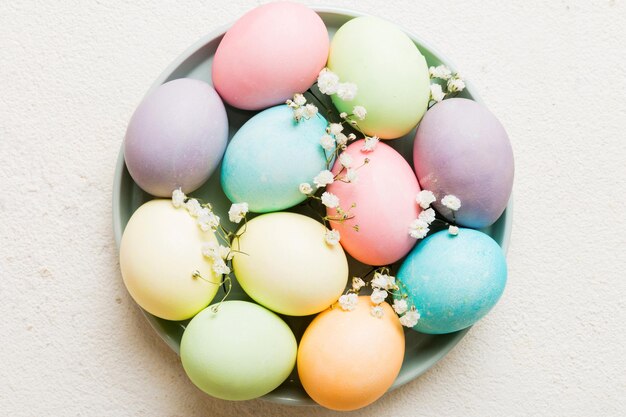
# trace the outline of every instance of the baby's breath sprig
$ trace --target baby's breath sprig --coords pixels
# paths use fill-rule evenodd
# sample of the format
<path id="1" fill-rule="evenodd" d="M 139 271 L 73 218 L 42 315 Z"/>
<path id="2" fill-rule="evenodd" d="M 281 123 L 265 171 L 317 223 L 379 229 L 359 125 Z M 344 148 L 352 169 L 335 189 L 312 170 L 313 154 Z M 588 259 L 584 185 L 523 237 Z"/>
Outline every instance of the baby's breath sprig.
<path id="1" fill-rule="evenodd" d="M 202 255 L 211 261 L 213 273 L 222 277 L 218 283 L 203 277 L 198 270 L 192 272 L 191 277 L 195 279 L 200 279 L 212 284 L 224 286 L 225 295 L 220 301 L 211 307 L 215 313 L 229 295 L 232 288 L 231 268 L 232 264 L 232 259 L 236 253 L 242 253 L 239 249 L 239 239 L 245 232 L 247 225 L 247 214 L 249 210 L 247 203 L 233 203 L 228 212 L 230 222 L 238 224 L 244 221 L 244 225 L 239 232 L 232 232 L 224 228 L 220 222 L 220 218 L 213 211 L 212 205 L 197 198 L 189 197 L 179 188 L 172 192 L 172 204 L 176 209 L 184 208 L 190 215 L 196 219 L 199 228 L 205 232 L 211 230 L 222 240 L 229 243 L 228 246 L 221 245 L 217 240 L 203 243 L 201 249 Z M 237 249 L 232 248 L 237 241 Z"/>
<path id="2" fill-rule="evenodd" d="M 431 79 L 440 80 L 430 85 L 430 93 L 429 108 L 447 98 L 453 97 L 457 95 L 465 89 L 465 83 L 458 72 L 453 73 L 447 66 L 443 65 L 431 66 L 429 69 L 429 74 Z"/>
<path id="3" fill-rule="evenodd" d="M 317 201 L 327 208 L 335 210 L 335 214 L 323 216 L 319 214 L 322 220 L 327 227 L 324 237 L 327 244 L 336 245 L 340 239 L 339 231 L 330 229 L 330 222 L 343 222 L 354 217 L 351 211 L 355 206 L 353 203 L 348 209 L 341 206 L 338 196 L 326 191 L 325 187 L 337 181 L 348 183 L 355 183 L 358 178 L 358 170 L 370 162 L 368 157 L 359 167 L 352 167 L 352 157 L 344 152 L 350 143 L 357 139 L 357 135 L 351 132 L 346 135 L 345 126 L 363 135 L 365 139 L 362 150 L 368 152 L 374 150 L 379 140 L 376 136 L 370 137 L 363 132 L 359 125 L 359 121 L 365 120 L 367 113 L 366 108 L 360 105 L 354 106 L 351 113 L 343 112 L 339 114 L 339 121 L 332 122 L 333 112 L 317 94 L 315 89 L 311 88 L 305 92 L 315 98 L 327 111 L 328 116 L 326 129 L 320 140 L 320 144 L 326 154 L 326 168 L 313 178 L 312 183 L 301 183 L 298 190 L 307 196 L 310 201 Z M 320 71 L 315 85 L 321 94 L 329 96 L 336 95 L 344 101 L 350 101 L 355 98 L 358 90 L 356 84 L 348 82 L 340 82 L 339 76 L 326 67 Z M 293 97 L 285 102 L 294 111 L 294 121 L 298 123 L 308 120 L 316 115 L 320 116 L 318 109 L 315 105 L 308 103 L 304 93 L 295 93 Z M 330 168 L 334 161 L 340 161 L 340 170 L 334 175 Z M 359 231 L 359 225 L 353 225 L 354 230 Z"/>
<path id="4" fill-rule="evenodd" d="M 372 290 L 370 297 L 371 305 L 370 310 L 370 314 L 377 318 L 381 318 L 385 315 L 381 304 L 385 302 L 390 295 L 394 299 L 392 307 L 398 316 L 401 324 L 406 327 L 414 327 L 421 316 L 414 305 L 410 305 L 409 301 L 408 290 L 404 284 L 390 273 L 389 267 L 382 267 L 373 270 L 374 274 L 371 280 L 366 283 L 362 277 L 353 277 L 351 287 L 339 298 L 338 303 L 341 308 L 346 311 L 351 311 L 355 309 L 358 303 L 358 295 L 361 289 L 369 285 Z"/>
<path id="5" fill-rule="evenodd" d="M 426 237 L 430 231 L 430 226 L 435 222 L 441 222 L 448 227 L 448 232 L 452 235 L 458 235 L 458 227 L 456 224 L 456 218 L 455 214 L 461 207 L 461 202 L 459 198 L 453 195 L 445 195 L 441 200 L 442 205 L 451 211 L 452 217 L 452 223 L 445 220 L 440 216 L 438 217 L 436 211 L 430 206 L 437 200 L 433 192 L 426 190 L 421 190 L 416 197 L 416 202 L 422 209 L 417 219 L 413 220 L 409 226 L 408 232 L 411 237 L 417 239 L 422 239 Z"/>

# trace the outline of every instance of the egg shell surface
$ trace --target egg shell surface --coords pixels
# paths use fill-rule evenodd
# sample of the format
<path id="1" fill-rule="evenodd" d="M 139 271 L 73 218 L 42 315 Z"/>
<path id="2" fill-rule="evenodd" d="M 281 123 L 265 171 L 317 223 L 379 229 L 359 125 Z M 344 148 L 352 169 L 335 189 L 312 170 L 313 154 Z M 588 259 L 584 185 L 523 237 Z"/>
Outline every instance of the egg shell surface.
<path id="1" fill-rule="evenodd" d="M 346 312 L 337 305 L 319 314 L 308 326 L 301 340 L 298 352 L 297 364 L 299 377 L 305 390 L 314 401 L 327 408 L 344 411 L 359 409 L 372 403 L 379 398 L 391 387 L 401 368 L 404 355 L 405 341 L 403 330 L 398 318 L 392 308 L 385 302 L 381 304 L 385 313 L 382 318 L 373 317 L 370 312 L 373 305 L 368 296 L 360 296 L 356 309 Z"/>
<path id="2" fill-rule="evenodd" d="M 212 306 L 207 308 L 194 317 L 184 331 L 181 343 L 181 360 L 185 371 L 192 382 L 203 391 L 214 397 L 227 400 L 247 400 L 259 397 L 268 393 L 277 387 L 289 376 L 295 365 L 297 346 L 296 340 L 292 332 L 285 322 L 275 314 L 256 304 L 243 301 L 226 301 L 220 305 L 218 311 L 214 312 Z"/>
<path id="3" fill-rule="evenodd" d="M 340 245 L 329 245 L 324 241 L 325 226 L 309 217 L 294 213 L 283 212 L 261 215 L 248 222 L 236 248 L 243 253 L 235 253 L 233 260 L 233 269 L 238 281 L 246 293 L 260 304 L 278 313 L 294 316 L 301 316 L 315 314 L 327 308 L 340 297 L 347 283 L 348 277 L 348 263 L 344 252 Z"/>
<path id="4" fill-rule="evenodd" d="M 434 105 L 426 114 L 418 129 L 414 143 L 414 167 L 421 186 L 433 192 L 439 200 L 433 204 L 437 210 L 447 218 L 452 221 L 452 213 L 438 201 L 448 193 L 460 198 L 462 206 L 455 214 L 457 224 L 472 228 L 482 228 L 493 224 L 505 210 L 511 194 L 514 176 L 514 163 L 512 147 L 505 129 L 497 119 L 485 106 L 474 101 L 462 98 L 451 98 Z"/>
<path id="5" fill-rule="evenodd" d="M 195 79 L 183 78 L 170 81 L 160 86 L 146 97 L 134 112 L 127 129 L 124 145 L 124 156 L 127 167 L 134 181 L 147 193 L 160 197 L 170 197 L 173 190 L 180 187 L 186 193 L 196 190 L 207 180 L 217 167 L 224 153 L 228 138 L 228 121 L 224 106 L 219 96 L 209 84 Z"/>
<path id="6" fill-rule="evenodd" d="M 353 106 L 360 105 L 366 107 L 367 115 L 364 121 L 359 121 L 359 126 L 367 135 L 376 135 L 383 139 L 391 139 L 403 136 L 416 126 L 426 111 L 430 95 L 430 80 L 426 60 L 412 40 L 394 24 L 375 17 L 365 16 L 352 19 L 339 28 L 331 42 L 328 67 L 339 76 L 341 82 L 351 82 L 357 85 L 358 90 L 354 100 L 344 101 L 337 95 L 332 96 L 333 102 L 340 112 L 352 113 Z"/>
<path id="7" fill-rule="evenodd" d="M 289 2 L 273 2 L 258 7 L 243 15 L 226 33 L 219 45 L 214 58 L 212 69 L 213 82 L 220 95 L 226 102 L 235 107 L 248 110 L 258 110 L 282 103 L 296 93 L 306 91 L 315 81 L 319 72 L 326 64 L 329 48 L 329 35 L 321 18 L 311 9 L 301 4 Z"/>
<path id="8" fill-rule="evenodd" d="M 217 292 L 222 276 L 216 276 L 212 270 L 212 263 L 202 255 L 202 245 L 206 242 L 216 242 L 216 237 L 212 231 L 204 232 L 198 227 L 194 218 L 183 208 L 177 209 L 172 206 L 171 200 L 157 199 L 148 202 L 139 207 L 133 214 L 125 228 L 120 245 L 120 267 L 124 282 L 131 296 L 144 310 L 153 315 L 164 319 L 177 321 L 191 318 L 209 304 Z M 194 271 L 198 271 L 209 282 L 193 277 Z"/>
<path id="9" fill-rule="evenodd" d="M 346 210 L 353 204 L 357 205 L 350 210 L 352 218 L 342 221 L 331 221 L 331 227 L 340 232 L 340 243 L 349 254 L 359 261 L 371 265 L 388 265 L 398 260 L 407 254 L 416 243 L 415 239 L 409 236 L 409 224 L 417 218 L 421 210 L 415 199 L 420 190 L 418 182 L 410 166 L 398 152 L 384 143 L 378 143 L 373 151 L 368 152 L 361 150 L 365 141 L 359 140 L 349 145 L 345 151 L 352 159 L 351 167 L 357 169 L 358 179 L 351 183 L 336 181 L 327 187 L 327 191 L 339 197 L 341 209 Z M 338 173 L 342 167 L 339 159 L 333 168 L 333 172 Z M 337 216 L 336 209 L 327 209 L 328 215 Z M 347 173 L 345 169 L 339 178 Z M 364 165 L 366 158 L 368 163 Z"/>
<path id="10" fill-rule="evenodd" d="M 408 288 L 410 301 L 422 315 L 414 329 L 422 333 L 435 334 L 443 334 L 458 331 L 473 325 L 490 311 L 501 297 L 507 280 L 507 269 L 506 262 L 502 249 L 490 236 L 472 229 L 460 228 L 457 236 L 450 235 L 447 230 L 432 234 L 419 243 L 403 262 L 397 276 Z"/>
<path id="11" fill-rule="evenodd" d="M 280 105 L 260 112 L 245 123 L 230 141 L 222 163 L 221 182 L 224 192 L 232 202 L 246 202 L 252 212 L 269 212 L 281 210 L 291 207 L 305 200 L 306 196 L 299 191 L 299 184 L 305 182 L 309 183 L 318 173 L 326 168 L 326 154 L 320 143 L 320 139 L 325 132 L 327 121 L 320 115 L 307 120 L 294 121 L 292 109 L 285 105 Z"/>

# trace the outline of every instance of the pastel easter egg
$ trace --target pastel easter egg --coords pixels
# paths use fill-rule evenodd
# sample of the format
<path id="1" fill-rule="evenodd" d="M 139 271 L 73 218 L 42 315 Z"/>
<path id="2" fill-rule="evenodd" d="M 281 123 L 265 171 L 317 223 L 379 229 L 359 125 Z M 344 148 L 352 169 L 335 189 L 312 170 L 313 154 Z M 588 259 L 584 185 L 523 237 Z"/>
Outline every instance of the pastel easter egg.
<path id="1" fill-rule="evenodd" d="M 353 19 L 341 26 L 332 39 L 328 64 L 329 69 L 338 75 L 341 82 L 349 82 L 357 84 L 358 90 L 355 98 L 349 101 L 343 100 L 337 95 L 332 96 L 333 102 L 339 111 L 351 114 L 354 106 L 359 105 L 366 107 L 367 117 L 358 124 L 367 135 L 376 135 L 384 139 L 398 138 L 406 134 L 416 126 L 426 111 L 430 92 L 430 84 L 427 62 L 417 47 L 407 35 L 390 22 L 372 16 L 365 16 Z"/>
<path id="2" fill-rule="evenodd" d="M 202 245 L 206 242 L 213 242 L 217 239 L 212 231 L 204 232 L 199 228 L 194 218 L 183 208 L 175 209 L 170 200 L 158 199 L 147 202 L 139 207 L 133 214 L 125 228 L 120 245 L 120 267 L 124 282 L 131 296 L 143 309 L 155 316 L 168 320 L 185 320 L 195 315 L 209 304 L 217 292 L 222 277 L 214 274 L 211 262 L 202 255 Z M 193 277 L 195 270 L 199 272 L 205 280 Z"/>
<path id="3" fill-rule="evenodd" d="M 432 191 L 440 199 L 447 194 L 456 195 L 461 201 L 462 206 L 455 214 L 457 223 L 466 227 L 481 228 L 491 225 L 499 218 L 507 206 L 511 193 L 514 175 L 514 162 L 512 148 L 506 132 L 495 116 L 483 105 L 471 100 L 460 98 L 451 98 L 438 103 L 429 110 L 418 128 L 414 144 L 414 168 L 422 188 Z M 437 210 L 447 218 L 452 220 L 452 213 L 438 201 L 434 204 Z"/>
<path id="4" fill-rule="evenodd" d="M 191 381 L 200 389 L 210 395 L 224 400 L 247 400 L 263 396 L 276 388 L 288 377 L 295 365 L 297 345 L 295 337 L 286 323 L 275 314 L 257 304 L 241 301 L 227 301 L 222 303 L 216 312 L 212 306 L 204 310 L 192 319 L 186 328 L 182 337 L 180 354 L 183 367 Z"/>
<path id="5" fill-rule="evenodd" d="M 369 152 L 363 150 L 364 140 L 353 142 L 344 152 L 352 159 L 351 167 L 356 170 L 358 177 L 355 182 L 336 181 L 326 188 L 329 192 L 339 197 L 340 207 L 345 211 L 349 211 L 351 218 L 343 221 L 331 221 L 331 227 L 340 232 L 340 243 L 349 254 L 359 261 L 371 265 L 388 265 L 400 259 L 410 251 L 417 241 L 408 234 L 410 223 L 417 218 L 421 210 L 415 200 L 420 188 L 411 167 L 399 153 L 385 143 L 378 143 L 375 149 Z M 341 168 L 341 160 L 336 160 L 333 173 L 338 173 Z M 336 209 L 328 209 L 327 214 L 336 218 L 338 215 Z M 338 178 L 345 179 L 347 171 L 343 170 Z"/>
<path id="6" fill-rule="evenodd" d="M 218 46 L 213 62 L 212 73 L 213 84 L 223 99 L 232 106 L 248 110 L 257 110 L 283 103 L 295 93 L 305 91 L 314 83 L 319 72 L 325 66 L 329 49 L 329 39 L 327 30 L 322 20 L 312 9 L 300 4 L 289 2 L 273 2 L 258 7 L 245 14 L 228 30 Z"/>
<path id="7" fill-rule="evenodd" d="M 167 82 L 159 87 L 146 97 L 138 107 L 132 117 L 127 129 L 124 145 L 124 156 L 127 168 L 134 181 L 145 191 L 155 196 L 170 197 L 173 190 L 180 187 L 186 193 L 196 190 L 208 179 L 218 166 L 225 150 L 228 138 L 228 122 L 224 105 L 215 90 L 208 84 L 198 80 L 184 78 Z"/>
<path id="8" fill-rule="evenodd" d="M 379 398 L 391 387 L 401 368 L 404 355 L 405 341 L 403 330 L 398 318 L 392 308 L 386 302 L 381 304 L 383 315 L 380 319 L 370 314 L 373 306 L 368 296 L 360 296 L 356 308 L 351 311 L 346 311 L 337 306 L 320 313 L 307 328 L 301 340 L 298 351 L 297 364 L 299 378 L 308 395 L 315 401 L 326 408 L 344 411 L 359 409 L 372 403 Z"/>
<path id="9" fill-rule="evenodd" d="M 327 229 L 320 223 L 308 217 L 294 213 L 282 212 L 262 215 L 251 220 L 244 227 L 245 231 L 236 245 L 240 253 L 236 253 L 233 259 L 233 268 L 237 279 L 246 293 L 257 302 L 278 313 L 295 316 L 303 316 L 317 313 L 325 309 L 340 297 L 347 283 L 348 275 L 348 266 L 346 257 L 340 245 L 329 245 L 325 242 L 324 235 Z"/>
<path id="10" fill-rule="evenodd" d="M 410 300 L 420 313 L 421 317 L 414 329 L 422 333 L 437 334 L 451 333 L 471 326 L 488 313 L 494 306 L 502 295 L 507 279 L 507 268 L 503 251 L 493 239 L 484 233 L 470 229 L 460 228 L 457 236 L 450 235 L 446 230 L 435 233 L 420 242 L 402 264 L 397 276 L 408 288 Z"/>
<path id="11" fill-rule="evenodd" d="M 309 182 L 322 170 L 326 169 L 326 155 L 320 144 L 320 139 L 325 132 L 327 121 L 320 116 L 295 122 L 293 118 L 293 112 L 287 105 L 280 105 L 266 110 L 254 116 L 240 128 L 229 144 L 222 163 L 221 180 L 223 191 L 232 202 L 246 202 L 252 212 L 268 212 L 281 210 L 295 205 L 305 200 L 306 196 L 299 192 L 299 183 Z"/>

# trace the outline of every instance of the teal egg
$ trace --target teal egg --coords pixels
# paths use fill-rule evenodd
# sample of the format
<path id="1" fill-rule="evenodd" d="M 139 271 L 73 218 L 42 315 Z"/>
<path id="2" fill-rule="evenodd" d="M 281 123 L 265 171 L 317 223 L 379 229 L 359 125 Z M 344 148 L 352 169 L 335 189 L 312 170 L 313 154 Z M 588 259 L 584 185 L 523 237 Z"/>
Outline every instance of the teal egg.
<path id="1" fill-rule="evenodd" d="M 299 191 L 299 184 L 304 182 L 311 183 L 313 178 L 321 171 L 326 169 L 326 154 L 320 143 L 328 122 L 320 115 L 296 122 L 293 117 L 293 111 L 286 105 L 280 105 L 260 112 L 243 125 L 230 142 L 222 162 L 221 181 L 224 192 L 232 202 L 247 202 L 251 211 L 262 213 L 283 210 L 304 201 L 306 196 Z"/>
<path id="2" fill-rule="evenodd" d="M 435 334 L 443 334 L 458 331 L 473 325 L 490 311 L 502 295 L 507 279 L 507 268 L 503 250 L 490 236 L 476 230 L 461 228 L 456 236 L 450 235 L 446 230 L 435 233 L 418 244 L 407 257 L 401 266 L 397 276 L 407 288 L 410 302 L 417 308 L 421 317 L 414 329 L 422 333 Z"/>
<path id="3" fill-rule="evenodd" d="M 227 301 L 222 303 L 217 312 L 211 307 L 206 308 L 192 319 L 186 328 L 181 341 L 180 354 L 183 367 L 190 380 L 199 388 L 208 394 L 217 398 L 236 401 L 253 399 L 269 393 L 281 384 L 290 374 L 295 366 L 297 347 L 295 336 L 285 322 L 274 313 L 256 304 L 243 301 Z"/>

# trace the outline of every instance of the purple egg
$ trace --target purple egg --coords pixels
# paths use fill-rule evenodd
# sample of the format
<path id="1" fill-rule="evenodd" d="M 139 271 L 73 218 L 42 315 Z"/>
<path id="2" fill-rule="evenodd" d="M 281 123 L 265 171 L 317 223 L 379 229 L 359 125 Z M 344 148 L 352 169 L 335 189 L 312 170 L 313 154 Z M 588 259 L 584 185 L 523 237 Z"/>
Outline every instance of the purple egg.
<path id="1" fill-rule="evenodd" d="M 170 196 L 173 190 L 179 187 L 187 193 L 199 188 L 216 169 L 224 153 L 228 138 L 228 122 L 224 105 L 216 92 L 209 84 L 198 80 L 183 78 L 167 82 L 160 86 L 146 97 L 134 112 L 127 129 L 124 146 L 124 153 L 126 165 L 134 181 L 145 191 L 155 196 L 164 197 Z"/>
<path id="2" fill-rule="evenodd" d="M 491 225 L 500 217 L 507 205 L 512 189 L 514 173 L 514 162 L 512 148 L 506 131 L 494 115 L 484 106 L 474 101 L 461 98 L 452 98 L 440 102 L 427 111 L 418 128 L 414 144 L 414 166 L 421 188 L 432 191 L 439 200 L 434 205 L 437 210 L 448 219 L 452 221 L 452 212 L 439 202 L 447 193 L 460 198 L 462 206 L 455 214 L 457 224 L 472 228 L 481 228 Z"/>

